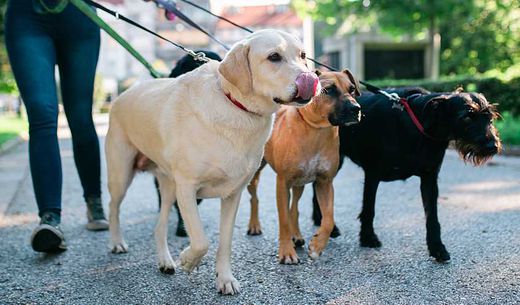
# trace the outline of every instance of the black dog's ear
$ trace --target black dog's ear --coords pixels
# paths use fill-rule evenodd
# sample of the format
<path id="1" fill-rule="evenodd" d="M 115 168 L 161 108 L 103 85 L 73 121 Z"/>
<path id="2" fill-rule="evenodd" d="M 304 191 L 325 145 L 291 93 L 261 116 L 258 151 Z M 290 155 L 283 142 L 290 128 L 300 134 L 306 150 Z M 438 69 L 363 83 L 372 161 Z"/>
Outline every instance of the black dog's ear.
<path id="1" fill-rule="evenodd" d="M 360 90 L 360 86 L 359 82 L 348 69 L 346 69 L 341 72 L 346 73 L 351 83 L 354 84 L 355 88 L 355 94 L 356 96 L 360 96 L 361 94 Z"/>
<path id="2" fill-rule="evenodd" d="M 426 103 L 424 107 L 424 112 L 426 113 L 430 113 L 434 112 L 437 113 L 442 112 L 447 109 L 448 105 L 449 97 L 444 95 L 442 95 L 433 98 Z"/>
<path id="3" fill-rule="evenodd" d="M 318 69 L 317 69 L 313 72 L 318 76 L 320 76 L 322 74 L 320 70 Z"/>

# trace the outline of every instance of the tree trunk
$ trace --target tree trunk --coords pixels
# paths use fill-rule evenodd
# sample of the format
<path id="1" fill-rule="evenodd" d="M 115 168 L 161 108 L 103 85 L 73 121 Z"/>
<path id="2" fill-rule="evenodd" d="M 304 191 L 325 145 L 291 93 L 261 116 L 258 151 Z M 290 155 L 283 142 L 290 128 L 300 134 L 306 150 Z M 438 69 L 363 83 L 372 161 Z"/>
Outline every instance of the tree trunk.
<path id="1" fill-rule="evenodd" d="M 428 60 L 429 74 L 429 78 L 434 79 L 438 79 L 439 75 L 439 67 L 440 63 L 439 59 L 441 38 L 438 27 L 436 23 L 435 16 L 435 12 L 432 10 L 430 18 L 430 22 L 428 31 L 429 39 L 429 48 L 430 52 Z"/>

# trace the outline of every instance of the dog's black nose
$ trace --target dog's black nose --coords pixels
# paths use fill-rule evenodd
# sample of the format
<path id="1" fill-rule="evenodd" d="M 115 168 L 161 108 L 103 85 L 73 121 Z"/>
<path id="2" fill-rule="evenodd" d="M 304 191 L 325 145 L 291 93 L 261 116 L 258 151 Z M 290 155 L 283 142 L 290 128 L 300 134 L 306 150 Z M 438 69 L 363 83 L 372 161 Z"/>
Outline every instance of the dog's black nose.
<path id="1" fill-rule="evenodd" d="M 361 110 L 361 108 L 359 104 L 351 104 L 349 108 L 350 111 L 354 114 L 358 114 Z"/>

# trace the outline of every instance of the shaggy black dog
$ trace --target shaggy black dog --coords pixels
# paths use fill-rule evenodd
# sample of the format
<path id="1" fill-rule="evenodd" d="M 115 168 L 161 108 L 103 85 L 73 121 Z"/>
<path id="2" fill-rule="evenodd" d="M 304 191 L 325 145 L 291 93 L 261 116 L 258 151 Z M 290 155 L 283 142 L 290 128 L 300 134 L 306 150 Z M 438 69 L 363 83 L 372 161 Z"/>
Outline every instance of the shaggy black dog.
<path id="1" fill-rule="evenodd" d="M 437 213 L 438 186 L 437 179 L 446 150 L 451 140 L 463 160 L 476 165 L 482 165 L 501 150 L 501 143 L 493 122 L 499 115 L 493 105 L 489 103 L 481 93 L 464 93 L 459 90 L 452 93 L 431 93 L 419 88 L 392 91 L 407 99 L 413 111 L 424 128 L 425 134 L 421 133 L 407 112 L 383 95 L 364 94 L 357 99 L 362 108 L 363 118 L 359 124 L 340 128 L 340 157 L 347 156 L 355 163 L 363 168 L 365 175 L 362 213 L 358 216 L 361 222 L 360 243 L 362 247 L 380 247 L 381 243 L 373 230 L 374 209 L 378 184 L 382 181 L 404 180 L 412 176 L 419 176 L 421 181 L 420 187 L 426 218 L 426 240 L 430 255 L 438 261 L 448 261 L 450 256 L 441 240 L 441 233 Z M 313 219 L 316 225 L 321 224 L 321 216 L 315 197 Z"/>
<path id="2" fill-rule="evenodd" d="M 204 62 L 195 60 L 191 55 L 185 55 L 178 61 L 176 65 L 172 70 L 169 76 L 170 78 L 174 78 L 194 70 L 204 64 Z M 176 233 L 177 236 L 185 237 L 187 234 L 185 229 L 183 220 L 178 207 L 177 202 L 175 202 L 174 205 L 176 209 L 178 217 L 178 223 Z M 205 52 L 206 57 L 214 60 L 221 61 L 222 59 L 219 55 L 213 52 L 204 50 L 199 50 L 194 53 Z M 157 179 L 154 180 L 159 200 L 159 209 L 161 198 L 160 199 L 159 185 Z M 203 200 L 198 199 L 196 204 L 198 204 Z"/>

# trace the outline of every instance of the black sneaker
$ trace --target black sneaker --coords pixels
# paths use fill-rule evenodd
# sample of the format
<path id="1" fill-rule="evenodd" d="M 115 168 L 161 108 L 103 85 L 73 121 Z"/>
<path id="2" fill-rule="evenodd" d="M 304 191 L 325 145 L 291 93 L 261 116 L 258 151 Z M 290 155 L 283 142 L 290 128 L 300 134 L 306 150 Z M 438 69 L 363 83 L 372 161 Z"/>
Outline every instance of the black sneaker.
<path id="1" fill-rule="evenodd" d="M 65 241 L 64 235 L 59 226 L 60 222 L 60 216 L 53 212 L 46 212 L 41 216 L 40 225 L 33 230 L 31 237 L 31 245 L 34 251 L 41 252 L 46 252 L 48 253 L 65 251 L 67 248 Z"/>
<path id="2" fill-rule="evenodd" d="M 104 213 L 103 206 L 102 208 L 101 198 L 97 197 L 89 197 L 86 202 L 87 206 L 87 216 L 88 222 L 86 226 L 88 230 L 95 231 L 109 230 L 109 225 Z"/>

